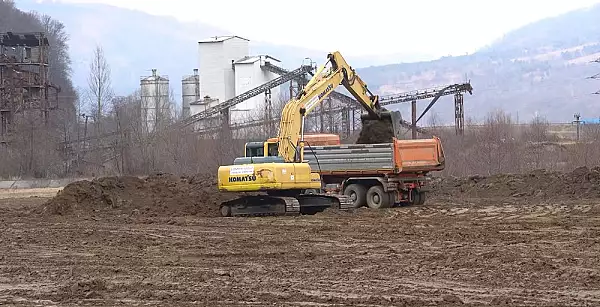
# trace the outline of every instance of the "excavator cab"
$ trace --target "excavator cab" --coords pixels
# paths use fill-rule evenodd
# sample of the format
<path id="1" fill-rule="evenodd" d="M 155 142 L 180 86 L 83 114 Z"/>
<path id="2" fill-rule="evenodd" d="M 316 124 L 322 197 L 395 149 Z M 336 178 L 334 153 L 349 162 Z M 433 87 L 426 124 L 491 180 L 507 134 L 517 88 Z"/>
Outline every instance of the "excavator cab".
<path id="1" fill-rule="evenodd" d="M 234 165 L 248 164 L 267 163 L 283 163 L 286 161 L 279 155 L 278 148 L 280 144 L 276 141 L 269 140 L 265 142 L 249 142 L 245 144 L 245 156 L 234 159 Z M 304 148 L 300 148 L 302 155 Z"/>
<path id="2" fill-rule="evenodd" d="M 264 142 L 249 142 L 245 144 L 245 157 L 255 157 L 264 156 Z"/>
<path id="3" fill-rule="evenodd" d="M 278 151 L 277 142 L 272 142 L 266 141 L 268 142 L 249 142 L 245 144 L 245 157 L 257 157 L 278 156 Z"/>
<path id="4" fill-rule="evenodd" d="M 245 144 L 245 156 L 234 159 L 234 165 L 248 164 L 267 163 L 281 163 L 285 162 L 283 158 L 278 155 L 278 146 L 277 142 L 268 141 L 266 142 L 249 142 Z"/>

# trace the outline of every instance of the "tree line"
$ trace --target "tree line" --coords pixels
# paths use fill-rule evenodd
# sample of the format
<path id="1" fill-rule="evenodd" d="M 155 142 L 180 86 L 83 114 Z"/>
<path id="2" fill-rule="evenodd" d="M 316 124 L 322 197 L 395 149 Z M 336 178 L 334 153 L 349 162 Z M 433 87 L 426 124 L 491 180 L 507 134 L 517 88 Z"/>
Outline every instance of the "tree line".
<path id="1" fill-rule="evenodd" d="M 143 117 L 143 98 L 140 89 L 126 96 L 116 96 L 112 89 L 110 65 L 101 46 L 96 46 L 91 54 L 88 81 L 85 86 L 75 89 L 70 79 L 69 37 L 63 24 L 49 16 L 19 11 L 12 1 L 2 0 L 0 4 L 0 32 L 11 31 L 19 32 L 42 31 L 49 35 L 51 46 L 50 80 L 62 88 L 58 109 L 51 112 L 50 122 L 46 126 L 33 113 L 23 117 L 16 127 L 14 141 L 0 149 L 0 178 L 38 178 L 119 175 L 143 175 L 159 172 L 180 174 L 215 173 L 219 165 L 231 163 L 235 157 L 243 155 L 244 142 L 249 139 L 260 140 L 275 136 L 278 124 L 259 126 L 232 132 L 226 126 L 212 134 L 200 136 L 187 129 L 179 129 L 172 126 L 179 118 L 177 113 L 171 110 L 162 116 L 157 128 L 150 133 Z M 456 136 L 453 131 L 440 128 L 437 114 L 431 113 L 428 126 L 431 133 L 441 137 L 446 155 L 446 168 L 441 175 L 450 176 L 520 172 L 541 168 L 566 170 L 581 166 L 600 165 L 600 130 L 595 124 L 582 127 L 582 138 L 578 143 L 561 140 L 549 132 L 549 122 L 541 117 L 536 117 L 526 126 L 516 125 L 510 115 L 501 109 L 488 113 L 480 126 L 471 120 L 465 124 L 465 136 Z M 274 97 L 272 111 L 276 119 L 288 97 Z M 248 121 L 266 118 L 263 107 L 248 115 Z M 322 131 L 335 133 L 336 126 L 331 118 Z M 314 123 L 307 121 L 307 130 L 316 131 L 321 129 Z M 352 135 L 345 141 L 351 142 L 357 135 Z"/>

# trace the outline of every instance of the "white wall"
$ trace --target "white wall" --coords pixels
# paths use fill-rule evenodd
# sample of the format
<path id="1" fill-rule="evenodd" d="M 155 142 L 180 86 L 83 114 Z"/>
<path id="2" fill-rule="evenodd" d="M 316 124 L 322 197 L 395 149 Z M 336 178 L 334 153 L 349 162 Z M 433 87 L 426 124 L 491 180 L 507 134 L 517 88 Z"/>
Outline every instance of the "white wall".
<path id="1" fill-rule="evenodd" d="M 215 106 L 220 102 L 216 101 L 211 101 L 211 102 L 195 104 L 191 104 L 190 106 L 190 110 L 192 114 L 196 114 L 206 110 L 207 109 Z"/>
<path id="2" fill-rule="evenodd" d="M 214 98 L 218 98 L 221 102 L 225 95 L 224 74 L 223 68 L 224 55 L 222 51 L 223 49 L 223 42 L 212 42 L 210 43 L 199 43 L 199 63 L 200 93 L 201 97 L 209 96 Z"/>
<path id="3" fill-rule="evenodd" d="M 247 91 L 263 84 L 280 76 L 279 75 L 269 72 L 261 68 L 261 64 L 265 62 L 263 59 L 250 63 L 239 63 L 235 65 L 235 96 L 239 95 Z M 263 111 L 265 107 L 265 94 L 260 94 L 237 105 L 231 113 L 231 122 L 234 123 L 247 121 L 250 115 L 255 120 L 258 113 L 259 116 L 264 116 Z M 278 87 L 271 89 L 271 101 L 274 102 L 279 98 L 281 87 Z M 276 61 L 271 60 L 272 63 L 280 67 Z"/>
<path id="4" fill-rule="evenodd" d="M 199 63 L 200 85 L 200 91 L 201 97 L 209 96 L 223 102 L 235 96 L 235 78 L 232 66 L 232 62 L 248 55 L 249 51 L 249 41 L 240 38 L 235 37 L 223 41 L 205 42 L 199 42 Z"/>
<path id="5" fill-rule="evenodd" d="M 228 100 L 236 96 L 235 87 L 235 73 L 233 67 L 232 62 L 240 59 L 249 55 L 249 41 L 241 39 L 234 37 L 234 38 L 224 41 L 224 48 L 223 52 L 225 56 L 223 70 L 224 68 L 224 81 L 225 87 L 223 101 Z"/>
<path id="6" fill-rule="evenodd" d="M 256 75 L 256 71 L 261 69 L 258 61 L 253 63 L 235 64 L 235 94 L 236 96 L 256 87 L 255 85 L 257 77 Z M 250 100 L 245 100 L 247 101 L 242 102 L 236 106 L 236 109 L 247 109 L 247 105 Z"/>
<path id="7" fill-rule="evenodd" d="M 215 100 L 213 101 L 204 101 L 201 103 L 195 103 L 190 105 L 190 114 L 197 114 L 215 106 L 220 102 Z M 219 115 L 215 115 L 215 116 L 196 122 L 193 129 L 197 130 L 202 129 L 206 127 L 213 127 L 218 126 L 219 120 Z"/>

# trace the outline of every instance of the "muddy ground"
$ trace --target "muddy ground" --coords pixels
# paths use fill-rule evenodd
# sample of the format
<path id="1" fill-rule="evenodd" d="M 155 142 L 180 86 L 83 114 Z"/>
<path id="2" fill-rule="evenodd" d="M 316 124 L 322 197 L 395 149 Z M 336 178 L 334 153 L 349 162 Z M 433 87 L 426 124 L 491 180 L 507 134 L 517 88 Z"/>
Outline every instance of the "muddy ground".
<path id="1" fill-rule="evenodd" d="M 599 306 L 600 302 L 600 198 L 596 169 L 579 169 L 567 174 L 536 172 L 528 174 L 446 179 L 432 182 L 433 190 L 426 205 L 382 210 L 364 209 L 349 213 L 327 212 L 312 216 L 249 218 L 217 218 L 216 206 L 224 198 L 216 193 L 210 177 L 154 176 L 147 180 L 132 178 L 110 178 L 67 186 L 57 197 L 0 198 L 0 304 L 22 306 L 43 305 L 98 306 L 349 306 Z"/>

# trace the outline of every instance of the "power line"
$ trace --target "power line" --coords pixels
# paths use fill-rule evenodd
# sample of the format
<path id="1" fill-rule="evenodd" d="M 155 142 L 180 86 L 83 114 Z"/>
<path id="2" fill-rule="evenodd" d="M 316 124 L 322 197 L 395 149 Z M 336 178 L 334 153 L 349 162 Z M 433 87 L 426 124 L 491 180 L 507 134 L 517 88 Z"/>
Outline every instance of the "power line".
<path id="1" fill-rule="evenodd" d="M 588 78 L 592 79 L 600 79 L 600 73 L 598 73 L 594 75 Z M 590 62 L 600 63 L 600 58 L 597 59 L 593 61 Z M 595 94 L 600 95 L 600 89 L 595 92 L 591 94 Z"/>

